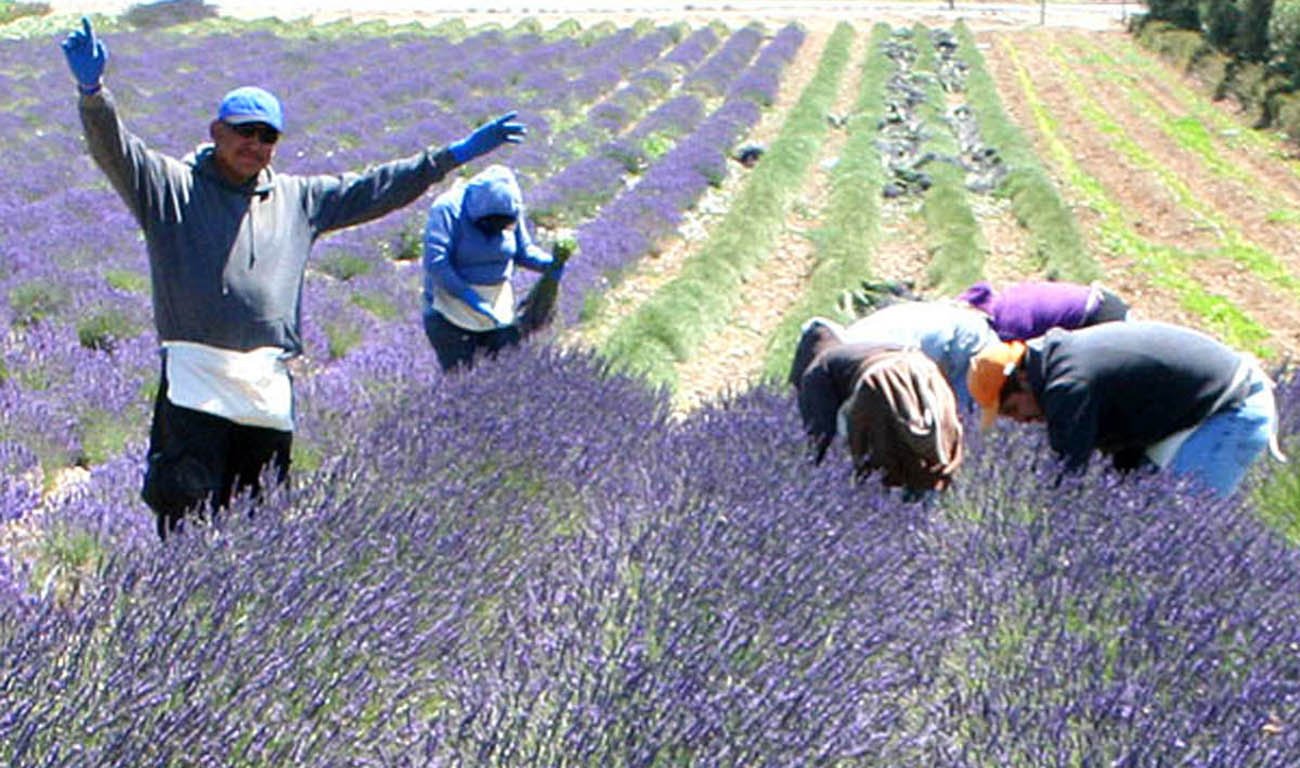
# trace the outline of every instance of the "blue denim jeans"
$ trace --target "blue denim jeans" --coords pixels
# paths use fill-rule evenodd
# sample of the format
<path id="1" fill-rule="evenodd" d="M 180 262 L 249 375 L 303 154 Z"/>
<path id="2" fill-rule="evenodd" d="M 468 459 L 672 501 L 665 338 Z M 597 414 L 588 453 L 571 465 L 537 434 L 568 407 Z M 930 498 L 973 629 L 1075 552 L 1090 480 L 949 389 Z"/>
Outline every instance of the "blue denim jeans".
<path id="1" fill-rule="evenodd" d="M 1193 475 L 1224 496 L 1230 495 L 1238 486 L 1252 462 L 1268 448 L 1276 427 L 1277 414 L 1272 385 L 1257 368 L 1252 371 L 1248 380 L 1250 388 L 1248 397 L 1240 404 L 1211 415 L 1191 434 L 1175 455 L 1170 467 L 1175 473 Z"/>

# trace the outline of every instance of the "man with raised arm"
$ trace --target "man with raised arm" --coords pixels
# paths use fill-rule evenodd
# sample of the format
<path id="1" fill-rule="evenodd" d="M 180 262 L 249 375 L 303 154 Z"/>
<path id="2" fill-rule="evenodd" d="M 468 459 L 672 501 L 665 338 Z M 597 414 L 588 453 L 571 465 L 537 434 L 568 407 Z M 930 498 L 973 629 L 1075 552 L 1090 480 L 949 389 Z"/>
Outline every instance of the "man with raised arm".
<path id="1" fill-rule="evenodd" d="M 211 141 L 180 160 L 152 150 L 125 127 L 103 78 L 109 51 L 86 18 L 61 44 L 79 91 L 79 111 L 91 155 L 144 230 L 150 269 L 155 324 L 161 346 L 162 372 L 153 417 L 142 496 L 156 514 L 158 535 L 165 540 L 188 514 L 225 507 L 236 492 L 261 493 L 260 474 L 269 468 L 278 484 L 287 481 L 294 424 L 292 383 L 285 361 L 301 352 L 300 297 L 305 266 L 312 244 L 323 233 L 372 220 L 411 203 L 453 169 L 508 142 L 520 142 L 527 130 L 510 113 L 483 125 L 459 141 L 353 173 L 305 176 L 278 173 L 270 166 L 286 124 L 280 102 L 270 93 L 253 85 L 233 89 L 222 98 L 207 133 Z"/>

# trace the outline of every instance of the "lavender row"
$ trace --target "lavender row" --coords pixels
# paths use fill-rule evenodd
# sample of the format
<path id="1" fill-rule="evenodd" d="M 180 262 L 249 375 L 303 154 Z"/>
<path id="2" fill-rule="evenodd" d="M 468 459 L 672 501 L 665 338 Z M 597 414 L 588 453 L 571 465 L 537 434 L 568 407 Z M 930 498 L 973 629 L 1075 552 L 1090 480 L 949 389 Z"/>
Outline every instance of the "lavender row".
<path id="1" fill-rule="evenodd" d="M 742 134 L 757 122 L 760 107 L 752 98 L 752 89 L 747 87 L 742 95 L 731 95 L 689 136 L 679 142 L 647 170 L 636 185 L 604 206 L 597 217 L 578 228 L 577 239 L 584 258 L 569 267 L 560 307 L 561 316 L 568 322 L 576 322 L 588 293 L 604 291 L 621 271 L 648 253 L 680 223 L 683 212 L 690 208 L 710 185 L 721 182 L 730 149 Z M 806 33 L 794 24 L 782 28 L 762 50 L 752 66 L 755 75 L 741 75 L 747 84 L 766 83 L 769 103 L 775 95 L 780 73 L 801 46 Z M 757 37 L 757 29 L 747 28 Z"/>
<path id="2" fill-rule="evenodd" d="M 608 102 L 592 109 L 593 120 L 587 124 L 584 141 L 574 143 L 581 145 L 581 155 L 553 174 L 530 186 L 528 206 L 532 220 L 552 227 L 576 219 L 590 218 L 623 185 L 627 174 L 641 172 L 647 160 L 646 142 L 656 138 L 662 141 L 690 132 L 698 124 L 703 110 L 699 98 L 681 94 L 661 103 L 639 124 L 632 126 L 632 121 L 646 111 L 653 99 L 666 96 L 682 76 L 690 77 L 691 66 L 704 59 L 719 44 L 717 34 L 712 27 L 704 27 L 686 38 L 664 56 L 660 66 L 644 70 Z M 734 71 L 717 73 L 722 77 L 735 78 Z"/>
<path id="3" fill-rule="evenodd" d="M 665 401 L 583 357 L 528 347 L 490 364 L 490 376 L 450 378 L 432 390 L 411 380 L 401 353 L 373 367 L 394 374 L 386 400 L 347 414 L 355 439 L 289 496 L 163 547 L 113 528 L 123 495 L 112 463 L 55 514 L 112 542 L 113 558 L 77 600 L 12 608 L 0 622 L 0 760 L 14 764 L 162 764 L 179 761 L 230 764 L 789 765 L 851 763 L 898 765 L 1292 765 L 1300 755 L 1295 709 L 1300 695 L 1300 555 L 1262 526 L 1247 504 L 1199 495 L 1165 476 L 1120 478 L 1101 471 L 1057 486 L 1039 431 L 1011 427 L 974 438 L 959 486 L 930 506 L 907 505 L 874 483 L 851 486 L 845 456 L 813 471 L 804 461 L 794 404 L 784 392 L 758 390 L 674 424 Z M 1300 384 L 1288 381 L 1283 401 L 1295 403 Z"/>

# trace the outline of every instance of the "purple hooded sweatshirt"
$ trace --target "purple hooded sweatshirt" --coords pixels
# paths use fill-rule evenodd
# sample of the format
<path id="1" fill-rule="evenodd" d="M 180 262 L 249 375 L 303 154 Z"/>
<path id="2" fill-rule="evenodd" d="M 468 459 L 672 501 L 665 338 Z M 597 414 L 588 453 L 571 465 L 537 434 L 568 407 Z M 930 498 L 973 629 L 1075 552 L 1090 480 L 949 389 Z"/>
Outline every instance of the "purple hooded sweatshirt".
<path id="1" fill-rule="evenodd" d="M 987 282 L 974 283 L 957 298 L 986 313 L 994 330 L 1002 341 L 1031 339 L 1041 336 L 1054 326 L 1072 330 L 1085 326 L 1101 299 L 1101 292 L 1093 286 L 1065 282 L 1040 281 L 1019 283 L 1007 286 L 999 293 Z"/>

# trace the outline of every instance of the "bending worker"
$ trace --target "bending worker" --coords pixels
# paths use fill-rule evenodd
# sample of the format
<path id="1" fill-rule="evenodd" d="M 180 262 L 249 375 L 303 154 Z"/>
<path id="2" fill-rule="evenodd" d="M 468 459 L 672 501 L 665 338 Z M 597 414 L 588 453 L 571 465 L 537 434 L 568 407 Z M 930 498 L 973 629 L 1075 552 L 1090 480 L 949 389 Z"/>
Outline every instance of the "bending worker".
<path id="1" fill-rule="evenodd" d="M 1251 463 L 1267 448 L 1284 461 L 1276 441 L 1277 414 L 1272 384 L 1256 361 L 1195 330 L 1157 322 L 1106 323 L 1077 331 L 1056 329 L 1037 339 L 995 343 L 976 356 L 969 372 L 969 390 L 982 409 L 985 428 L 1001 416 L 1022 422 L 1045 422 L 1052 449 L 1063 459 L 1065 472 L 1082 473 L 1096 450 L 1110 455 L 1117 470 L 1130 470 L 1147 464 L 1195 477 L 1225 497 L 1236 489 Z"/>
<path id="2" fill-rule="evenodd" d="M 868 342 L 891 343 L 918 348 L 934 361 L 950 384 L 961 410 L 966 413 L 974 409 L 974 404 L 967 389 L 966 377 L 971 358 L 997 338 L 984 315 L 959 303 L 948 301 L 901 301 L 883 307 L 855 321 L 840 332 L 841 339 L 847 343 Z"/>
<path id="3" fill-rule="evenodd" d="M 988 282 L 977 282 L 960 294 L 957 300 L 985 314 L 998 337 L 1005 341 L 1038 337 L 1055 327 L 1073 330 L 1106 322 L 1127 320 L 1130 307 L 1124 300 L 1098 283 L 1086 284 L 1050 281 L 1028 281 L 1010 285 L 997 292 Z"/>
<path id="4" fill-rule="evenodd" d="M 837 435 L 845 438 L 857 480 L 879 470 L 883 486 L 904 488 L 904 500 L 919 500 L 929 492 L 948 488 L 962 461 L 962 429 L 953 392 L 934 361 L 917 349 L 890 342 L 844 343 L 832 325 L 818 317 L 804 324 L 789 378 L 797 392 L 798 406 L 813 462 L 820 463 Z"/>
<path id="5" fill-rule="evenodd" d="M 491 165 L 472 178 L 463 188 L 449 190 L 438 196 L 431 206 L 424 236 L 423 280 L 424 328 L 444 372 L 460 367 L 470 368 L 480 350 L 490 356 L 519 343 L 524 333 L 516 317 L 515 297 L 511 282 L 516 265 L 542 273 L 553 282 L 561 279 L 564 263 L 533 243 L 525 225 L 522 192 L 513 171 L 502 165 Z"/>
<path id="6" fill-rule="evenodd" d="M 163 364 L 150 438 L 142 496 L 156 514 L 158 534 L 165 539 L 189 512 L 226 506 L 235 490 L 260 491 L 259 475 L 269 465 L 279 483 L 287 480 L 294 424 L 291 381 L 285 360 L 302 352 L 299 301 L 306 262 L 313 242 L 323 233 L 371 220 L 411 203 L 453 169 L 508 142 L 521 141 L 526 129 L 509 114 L 482 126 L 463 139 L 443 148 L 431 147 L 356 174 L 302 176 L 278 173 L 270 167 L 285 124 L 281 103 L 261 87 L 240 87 L 225 94 L 207 131 L 211 141 L 181 160 L 154 151 L 124 126 L 112 95 L 101 81 L 109 54 L 84 17 L 82 28 L 70 34 L 61 46 L 80 92 L 79 111 L 91 155 L 143 229 L 149 259 L 156 330 L 161 343 Z"/>

